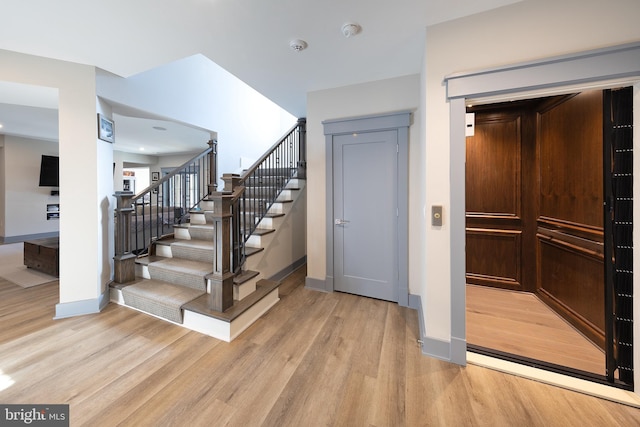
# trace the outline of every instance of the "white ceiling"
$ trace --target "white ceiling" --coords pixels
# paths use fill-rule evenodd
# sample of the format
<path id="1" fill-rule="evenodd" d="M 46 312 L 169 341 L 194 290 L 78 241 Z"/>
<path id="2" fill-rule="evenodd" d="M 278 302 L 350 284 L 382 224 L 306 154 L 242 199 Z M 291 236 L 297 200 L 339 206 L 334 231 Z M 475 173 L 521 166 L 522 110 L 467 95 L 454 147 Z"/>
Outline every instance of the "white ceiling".
<path id="1" fill-rule="evenodd" d="M 0 28 L 0 49 L 93 65 L 123 77 L 127 77 L 200 52 L 298 118 L 306 116 L 306 92 L 400 76 L 420 73 L 427 26 L 517 2 L 521 0 L 217 0 L 57 0 L 2 0 L 2 12 L 5 18 Z M 361 34 L 345 39 L 340 28 L 348 21 L 362 26 Z M 309 47 L 299 53 L 289 49 L 289 41 L 297 38 L 305 40 Z M 0 85 L 0 104 L 13 104 L 3 97 Z"/>

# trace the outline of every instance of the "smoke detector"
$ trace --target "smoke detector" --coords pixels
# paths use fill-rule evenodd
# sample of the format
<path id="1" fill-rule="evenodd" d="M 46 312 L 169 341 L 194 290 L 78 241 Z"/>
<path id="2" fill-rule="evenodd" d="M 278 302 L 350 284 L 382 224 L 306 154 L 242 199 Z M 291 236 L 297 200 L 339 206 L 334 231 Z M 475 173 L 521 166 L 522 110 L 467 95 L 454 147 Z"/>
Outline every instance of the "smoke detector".
<path id="1" fill-rule="evenodd" d="M 347 38 L 357 35 L 361 30 L 361 28 L 358 24 L 352 23 L 347 23 L 342 26 L 342 34 Z"/>
<path id="2" fill-rule="evenodd" d="M 308 44 L 303 40 L 297 39 L 291 41 L 289 45 L 291 49 L 297 52 L 299 52 L 307 48 Z"/>

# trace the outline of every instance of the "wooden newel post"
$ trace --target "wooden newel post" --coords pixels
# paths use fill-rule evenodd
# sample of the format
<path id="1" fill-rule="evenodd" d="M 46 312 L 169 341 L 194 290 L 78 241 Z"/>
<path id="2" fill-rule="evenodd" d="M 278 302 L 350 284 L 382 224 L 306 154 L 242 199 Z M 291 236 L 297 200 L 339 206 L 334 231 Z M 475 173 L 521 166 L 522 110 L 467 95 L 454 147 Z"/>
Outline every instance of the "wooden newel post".
<path id="1" fill-rule="evenodd" d="M 209 298 L 209 308 L 216 311 L 222 312 L 233 306 L 233 282 L 234 274 L 231 268 L 231 230 L 232 212 L 231 210 L 233 197 L 231 192 L 217 192 L 212 195 L 214 203 L 214 211 L 213 215 L 214 223 L 214 249 L 213 272 L 209 277 L 211 285 L 211 292 Z"/>
<path id="2" fill-rule="evenodd" d="M 116 192 L 115 196 L 117 202 L 115 214 L 115 245 L 114 268 L 114 282 L 119 283 L 125 283 L 135 280 L 135 263 L 136 255 L 131 253 L 130 244 L 130 216 L 134 209 L 131 201 L 133 194 L 132 192 Z"/>

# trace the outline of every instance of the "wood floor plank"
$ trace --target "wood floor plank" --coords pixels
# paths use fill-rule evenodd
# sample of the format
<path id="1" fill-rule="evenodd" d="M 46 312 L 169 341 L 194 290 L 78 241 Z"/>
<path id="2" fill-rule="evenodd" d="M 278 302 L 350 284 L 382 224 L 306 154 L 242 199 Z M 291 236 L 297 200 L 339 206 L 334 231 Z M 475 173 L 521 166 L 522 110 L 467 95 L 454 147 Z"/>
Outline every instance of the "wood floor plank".
<path id="1" fill-rule="evenodd" d="M 405 418 L 405 403 L 406 359 L 405 352 L 406 348 L 405 325 L 404 318 L 401 313 L 402 308 L 396 305 L 388 306 L 385 325 L 383 342 L 372 404 L 373 410 L 370 414 L 370 425 L 398 425 L 403 423 Z"/>
<path id="2" fill-rule="evenodd" d="M 44 285 L 25 290 L 0 279 L 0 360 L 0 373 L 6 385 L 0 391 L 1 403 L 69 403 L 72 426 L 81 426 L 298 426 L 578 426 L 621 426 L 640 425 L 640 410 L 476 366 L 463 367 L 424 356 L 418 345 L 418 317 L 415 311 L 390 303 L 338 293 L 321 293 L 304 288 L 303 274 L 297 273 L 285 286 L 281 301 L 261 319 L 232 343 L 226 343 L 117 305 L 110 305 L 100 314 L 52 320 L 58 298 L 56 286 Z"/>
<path id="3" fill-rule="evenodd" d="M 207 352 L 215 347 L 209 338 L 198 334 L 188 334 L 181 337 L 172 343 L 170 351 L 157 351 L 149 358 L 133 366 L 129 365 L 130 369 L 111 381 L 106 381 L 98 386 L 94 386 L 92 391 L 85 394 L 74 406 L 74 424 L 95 426 L 102 425 L 114 425 L 124 420 L 139 409 L 144 408 L 152 397 L 163 389 L 171 386 L 172 381 L 179 377 Z M 113 365 L 119 362 L 114 360 Z"/>
<path id="4" fill-rule="evenodd" d="M 605 356 L 603 351 L 581 334 L 533 294 L 481 286 L 467 285 L 467 343 L 556 364 L 605 376 Z"/>

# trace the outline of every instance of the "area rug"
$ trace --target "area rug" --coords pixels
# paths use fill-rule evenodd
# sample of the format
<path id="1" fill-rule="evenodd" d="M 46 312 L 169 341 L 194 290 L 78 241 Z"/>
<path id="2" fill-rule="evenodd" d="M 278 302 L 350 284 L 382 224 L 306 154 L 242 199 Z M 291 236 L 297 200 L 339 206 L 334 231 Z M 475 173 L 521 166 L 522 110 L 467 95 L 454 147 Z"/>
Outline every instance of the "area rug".
<path id="1" fill-rule="evenodd" d="M 39 271 L 27 268 L 24 264 L 23 250 L 24 246 L 22 242 L 17 243 L 0 245 L 0 277 L 24 288 L 35 286 L 57 280 L 58 278 Z"/>

